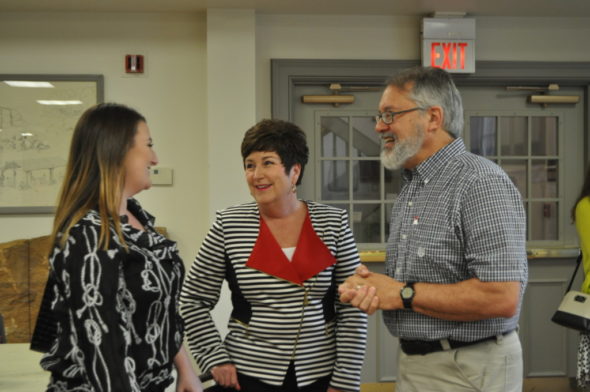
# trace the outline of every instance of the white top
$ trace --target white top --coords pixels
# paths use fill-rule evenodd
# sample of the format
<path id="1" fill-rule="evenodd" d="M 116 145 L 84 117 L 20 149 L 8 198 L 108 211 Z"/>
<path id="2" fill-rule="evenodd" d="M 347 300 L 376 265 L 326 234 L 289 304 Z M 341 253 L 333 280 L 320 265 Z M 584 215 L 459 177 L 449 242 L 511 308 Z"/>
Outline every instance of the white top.
<path id="1" fill-rule="evenodd" d="M 289 247 L 287 248 L 282 248 L 283 251 L 289 261 L 293 261 L 292 260 L 296 247 Z"/>

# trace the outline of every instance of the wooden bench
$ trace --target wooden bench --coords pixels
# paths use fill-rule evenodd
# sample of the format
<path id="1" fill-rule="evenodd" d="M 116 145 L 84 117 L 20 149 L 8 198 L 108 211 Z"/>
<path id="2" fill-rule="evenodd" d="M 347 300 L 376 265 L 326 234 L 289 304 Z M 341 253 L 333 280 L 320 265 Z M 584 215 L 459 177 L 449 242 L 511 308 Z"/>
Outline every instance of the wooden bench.
<path id="1" fill-rule="evenodd" d="M 30 239 L 21 239 L 8 242 L 0 243 L 0 313 L 3 317 L 5 334 L 7 343 L 29 343 L 34 329 L 48 274 L 49 235 Z M 167 230 L 163 227 L 158 227 L 155 229 L 167 237 Z"/>

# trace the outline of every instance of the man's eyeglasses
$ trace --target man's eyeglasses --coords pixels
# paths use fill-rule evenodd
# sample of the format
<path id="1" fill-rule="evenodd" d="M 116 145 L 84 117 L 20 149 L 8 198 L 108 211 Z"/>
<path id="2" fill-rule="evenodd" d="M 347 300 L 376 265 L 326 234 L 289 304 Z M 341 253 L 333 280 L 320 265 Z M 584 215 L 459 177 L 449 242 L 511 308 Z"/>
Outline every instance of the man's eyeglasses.
<path id="1" fill-rule="evenodd" d="M 416 107 L 414 108 L 413 108 L 396 112 L 392 111 L 388 111 L 381 113 L 380 113 L 374 117 L 376 123 L 377 123 L 381 120 L 382 121 L 386 124 L 388 125 L 394 122 L 394 120 L 395 116 L 417 110 L 423 110 L 423 108 L 421 107 Z"/>

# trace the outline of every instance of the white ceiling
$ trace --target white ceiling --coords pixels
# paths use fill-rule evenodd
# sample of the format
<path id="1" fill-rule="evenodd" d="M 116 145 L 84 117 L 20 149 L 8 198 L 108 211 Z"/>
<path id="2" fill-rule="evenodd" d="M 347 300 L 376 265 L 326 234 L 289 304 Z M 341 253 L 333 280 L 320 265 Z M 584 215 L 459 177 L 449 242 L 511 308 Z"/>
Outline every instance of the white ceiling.
<path id="1" fill-rule="evenodd" d="M 224 8 L 255 9 L 257 13 L 266 14 L 357 14 L 410 15 L 427 16 L 435 12 L 466 12 L 468 16 L 567 17 L 590 17 L 590 0 L 0 0 L 0 11 L 60 12 L 64 11 L 85 12 L 199 12 L 209 8 Z"/>

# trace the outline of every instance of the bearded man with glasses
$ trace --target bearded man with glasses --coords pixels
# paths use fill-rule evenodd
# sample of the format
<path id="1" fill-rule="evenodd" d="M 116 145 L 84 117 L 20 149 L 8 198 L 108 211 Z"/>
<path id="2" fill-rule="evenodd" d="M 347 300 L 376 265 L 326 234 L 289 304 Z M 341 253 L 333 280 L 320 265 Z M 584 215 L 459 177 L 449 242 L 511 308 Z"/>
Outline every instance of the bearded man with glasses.
<path id="1" fill-rule="evenodd" d="M 379 309 L 383 310 L 385 323 L 391 333 L 399 338 L 401 347 L 395 391 L 469 391 L 520 392 L 522 388 L 522 349 L 516 330 L 528 275 L 525 236 L 526 219 L 520 194 L 505 172 L 495 163 L 467 151 L 460 136 L 463 128 L 463 111 L 461 97 L 449 74 L 442 69 L 417 67 L 402 72 L 388 81 L 380 102 L 375 128 L 383 142 L 381 161 L 385 167 L 392 170 L 403 168 L 404 183 L 392 211 L 390 232 L 386 252 L 386 274 L 372 273 L 363 265 L 339 289 L 341 299 L 370 314 Z"/>

